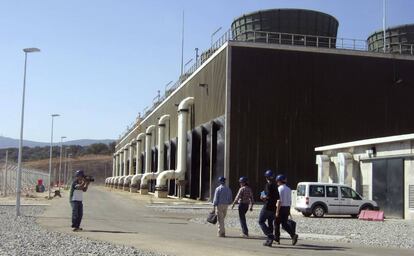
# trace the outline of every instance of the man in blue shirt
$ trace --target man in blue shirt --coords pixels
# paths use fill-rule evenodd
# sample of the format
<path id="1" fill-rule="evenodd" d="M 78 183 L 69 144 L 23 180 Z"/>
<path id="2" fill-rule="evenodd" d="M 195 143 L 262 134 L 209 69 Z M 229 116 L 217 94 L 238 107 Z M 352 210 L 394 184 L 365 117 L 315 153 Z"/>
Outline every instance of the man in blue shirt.
<path id="1" fill-rule="evenodd" d="M 220 185 L 216 188 L 214 196 L 213 205 L 213 211 L 217 213 L 218 223 L 218 236 L 221 237 L 225 237 L 225 231 L 224 220 L 226 216 L 228 207 L 232 202 L 232 192 L 230 188 L 225 185 L 225 181 L 227 180 L 223 177 L 219 177 L 218 181 Z M 217 212 L 216 210 L 217 207 Z"/>
<path id="2" fill-rule="evenodd" d="M 70 192 L 70 201 L 72 209 L 72 227 L 74 232 L 80 231 L 81 230 L 80 225 L 83 215 L 83 193 L 87 191 L 89 183 L 89 181 L 85 179 L 85 176 L 83 170 L 77 170 L 75 175 L 76 179 L 75 180 L 72 184 Z"/>

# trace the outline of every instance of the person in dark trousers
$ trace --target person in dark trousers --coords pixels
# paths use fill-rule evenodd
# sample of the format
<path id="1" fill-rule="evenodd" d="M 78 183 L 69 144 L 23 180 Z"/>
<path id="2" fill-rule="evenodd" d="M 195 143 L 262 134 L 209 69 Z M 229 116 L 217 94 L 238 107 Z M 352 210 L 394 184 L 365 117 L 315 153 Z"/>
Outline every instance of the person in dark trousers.
<path id="1" fill-rule="evenodd" d="M 291 236 L 292 240 L 292 245 L 297 244 L 298 236 L 292 228 L 287 222 L 290 214 L 291 202 L 291 190 L 286 184 L 287 180 L 285 176 L 280 174 L 276 177 L 276 181 L 278 186 L 278 190 L 280 197 L 277 203 L 276 215 L 275 224 L 275 242 L 280 244 L 280 225 L 282 225 L 283 229 Z"/>
<path id="2" fill-rule="evenodd" d="M 242 230 L 242 236 L 244 237 L 249 237 L 248 230 L 246 219 L 246 214 L 248 210 L 252 211 L 254 202 L 253 194 L 251 189 L 248 185 L 248 181 L 247 177 L 242 176 L 239 180 L 240 188 L 234 200 L 231 208 L 233 209 L 235 204 L 237 203 L 239 204 L 238 209 L 240 222 Z"/>
<path id="3" fill-rule="evenodd" d="M 83 170 L 77 170 L 75 175 L 75 179 L 71 186 L 70 195 L 70 201 L 72 209 L 72 227 L 74 232 L 76 232 L 82 230 L 82 228 L 80 228 L 81 221 L 83 216 L 83 193 L 87 191 L 89 185 L 89 181 L 86 180 L 85 177 Z"/>
<path id="4" fill-rule="evenodd" d="M 264 204 L 259 216 L 259 224 L 263 232 L 267 236 L 267 240 L 262 244 L 265 246 L 272 246 L 274 238 L 273 231 L 273 227 L 276 211 L 276 203 L 279 199 L 279 195 L 276 183 L 275 184 L 274 175 L 272 170 L 267 170 L 264 175 L 267 182 L 265 186 L 264 190 L 261 194 L 260 197 Z M 267 225 L 265 224 L 267 220 Z"/>
<path id="5" fill-rule="evenodd" d="M 220 237 L 225 237 L 225 226 L 224 221 L 227 214 L 227 211 L 229 206 L 232 202 L 232 192 L 230 188 L 225 185 L 226 180 L 224 177 L 220 177 L 219 176 L 218 181 L 220 185 L 216 188 L 213 201 L 213 212 L 217 212 L 218 223 L 218 231 L 217 235 Z M 216 210 L 217 207 L 217 211 Z"/>

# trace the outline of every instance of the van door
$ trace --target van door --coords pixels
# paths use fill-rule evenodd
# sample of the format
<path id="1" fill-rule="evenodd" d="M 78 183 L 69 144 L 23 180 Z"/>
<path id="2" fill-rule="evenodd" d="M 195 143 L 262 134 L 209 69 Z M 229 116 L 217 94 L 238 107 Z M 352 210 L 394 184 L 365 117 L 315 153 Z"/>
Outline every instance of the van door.
<path id="1" fill-rule="evenodd" d="M 341 191 L 341 198 L 340 200 L 341 204 L 340 208 L 341 214 L 347 215 L 350 214 L 359 214 L 359 209 L 361 205 L 362 199 L 354 190 L 348 187 L 343 186 L 342 185 L 340 189 Z"/>
<path id="2" fill-rule="evenodd" d="M 328 208 L 329 208 L 328 211 L 330 214 L 339 214 L 340 212 L 340 208 L 341 204 L 340 203 L 338 190 L 338 186 L 326 186 L 326 196 Z"/>

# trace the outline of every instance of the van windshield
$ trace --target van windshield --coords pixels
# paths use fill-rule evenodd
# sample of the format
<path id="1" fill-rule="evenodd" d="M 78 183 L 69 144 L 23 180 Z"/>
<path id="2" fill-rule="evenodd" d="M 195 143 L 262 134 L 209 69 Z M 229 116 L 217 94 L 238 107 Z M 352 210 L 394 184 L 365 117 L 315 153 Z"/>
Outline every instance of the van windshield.
<path id="1" fill-rule="evenodd" d="M 297 196 L 305 196 L 306 190 L 306 186 L 304 185 L 298 185 L 297 190 Z"/>

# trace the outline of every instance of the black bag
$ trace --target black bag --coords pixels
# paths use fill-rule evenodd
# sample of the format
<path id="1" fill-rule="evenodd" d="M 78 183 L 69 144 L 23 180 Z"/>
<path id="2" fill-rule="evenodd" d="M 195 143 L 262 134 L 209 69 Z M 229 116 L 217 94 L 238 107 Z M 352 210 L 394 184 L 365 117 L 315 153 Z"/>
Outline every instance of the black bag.
<path id="1" fill-rule="evenodd" d="M 215 212 L 211 212 L 208 214 L 207 221 L 208 222 L 212 224 L 216 224 L 217 222 L 217 214 Z"/>
<path id="2" fill-rule="evenodd" d="M 292 219 L 288 219 L 287 222 L 287 226 L 288 224 L 293 232 L 293 234 L 296 234 L 296 222 Z"/>

